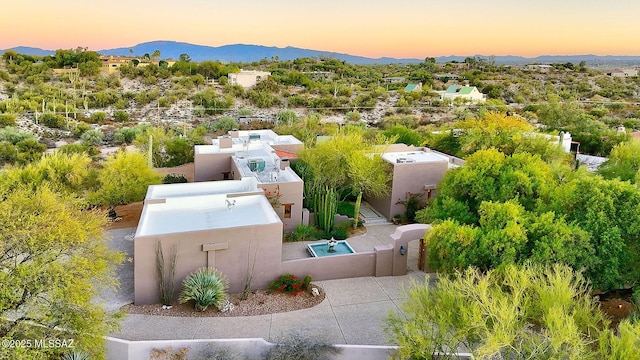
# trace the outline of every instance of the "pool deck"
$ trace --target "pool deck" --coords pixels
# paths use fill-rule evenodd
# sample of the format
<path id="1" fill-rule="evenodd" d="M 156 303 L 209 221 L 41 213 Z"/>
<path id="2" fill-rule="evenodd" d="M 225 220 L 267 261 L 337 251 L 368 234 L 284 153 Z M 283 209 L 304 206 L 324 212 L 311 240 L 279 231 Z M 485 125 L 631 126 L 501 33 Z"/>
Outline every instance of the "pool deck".
<path id="1" fill-rule="evenodd" d="M 401 313 L 401 305 L 406 298 L 405 290 L 415 284 L 435 281 L 435 275 L 417 270 L 417 241 L 412 241 L 409 246 L 408 275 L 392 277 L 365 277 L 313 282 L 324 289 L 326 296 L 322 303 L 312 308 L 282 313 L 244 317 L 224 317 L 204 318 L 155 316 L 130 314 L 121 322 L 121 330 L 108 336 L 128 340 L 153 340 L 261 338 L 271 342 L 276 342 L 292 335 L 321 339 L 334 344 L 367 345 L 394 345 L 382 328 L 388 313 Z M 116 269 L 122 287 L 116 292 L 104 293 L 103 298 L 112 310 L 133 301 L 133 263 L 127 262 Z M 349 238 L 348 241 L 356 251 L 371 251 L 375 245 L 384 244 L 396 227 L 392 225 L 375 225 L 367 228 L 367 234 Z M 130 256 L 133 250 L 132 241 L 126 239 L 135 229 L 111 230 L 113 247 L 126 252 Z M 284 244 L 283 253 L 289 258 L 309 257 L 305 242 Z"/>

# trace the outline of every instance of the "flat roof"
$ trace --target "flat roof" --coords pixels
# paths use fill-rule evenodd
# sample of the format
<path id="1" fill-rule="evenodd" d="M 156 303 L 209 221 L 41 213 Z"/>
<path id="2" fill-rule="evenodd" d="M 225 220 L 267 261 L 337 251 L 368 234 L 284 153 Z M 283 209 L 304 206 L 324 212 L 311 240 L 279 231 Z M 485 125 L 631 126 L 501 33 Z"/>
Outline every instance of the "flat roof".
<path id="1" fill-rule="evenodd" d="M 389 162 L 393 164 L 406 163 L 415 163 L 438 162 L 449 162 L 449 158 L 445 156 L 435 153 L 428 151 L 417 150 L 419 151 L 399 152 L 387 152 L 382 154 L 382 158 Z"/>
<path id="2" fill-rule="evenodd" d="M 175 198 L 180 197 L 218 194 L 237 193 L 255 191 L 259 190 L 257 187 L 257 181 L 253 178 L 245 178 L 238 180 L 225 180 L 190 183 L 182 183 L 154 185 L 149 186 L 145 197 L 145 201 L 149 200 Z"/>
<path id="3" fill-rule="evenodd" d="M 144 236 L 228 228 L 256 225 L 272 224 L 282 222 L 266 198 L 263 194 L 249 194 L 230 197 L 225 194 L 216 194 L 212 195 L 188 196 L 183 197 L 167 198 L 165 202 L 145 204 L 137 231 L 135 236 Z"/>

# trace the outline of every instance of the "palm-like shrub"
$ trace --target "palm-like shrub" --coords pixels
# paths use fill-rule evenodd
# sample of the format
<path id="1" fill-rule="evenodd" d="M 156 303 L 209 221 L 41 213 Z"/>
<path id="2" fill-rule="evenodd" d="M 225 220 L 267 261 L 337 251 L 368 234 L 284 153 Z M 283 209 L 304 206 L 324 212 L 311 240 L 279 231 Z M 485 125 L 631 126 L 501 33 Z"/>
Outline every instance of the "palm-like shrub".
<path id="1" fill-rule="evenodd" d="M 200 268 L 188 276 L 183 283 L 183 288 L 179 298 L 179 303 L 184 303 L 193 300 L 195 303 L 195 309 L 199 311 L 204 311 L 210 306 L 215 306 L 219 308 L 222 306 L 227 298 L 227 288 L 228 284 L 226 278 L 215 269 L 205 268 Z"/>

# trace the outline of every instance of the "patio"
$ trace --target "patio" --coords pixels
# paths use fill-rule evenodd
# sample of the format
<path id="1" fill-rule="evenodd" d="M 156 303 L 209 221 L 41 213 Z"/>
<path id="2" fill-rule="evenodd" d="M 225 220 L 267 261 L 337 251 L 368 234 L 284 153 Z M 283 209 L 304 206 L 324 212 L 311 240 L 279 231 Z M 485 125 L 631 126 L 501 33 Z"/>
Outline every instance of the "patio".
<path id="1" fill-rule="evenodd" d="M 380 225 L 370 225 L 366 227 L 366 233 L 361 235 L 350 237 L 346 239 L 349 244 L 357 253 L 374 251 L 374 246 L 384 245 L 391 242 L 390 235 L 395 231 L 398 226 L 390 224 L 382 224 Z M 322 243 L 326 243 L 327 240 L 319 240 L 316 241 L 284 242 L 282 248 L 282 261 L 310 258 L 311 257 L 307 249 L 307 244 Z M 413 271 L 418 271 L 418 259 L 419 245 L 418 241 L 410 241 L 407 253 L 407 269 Z"/>

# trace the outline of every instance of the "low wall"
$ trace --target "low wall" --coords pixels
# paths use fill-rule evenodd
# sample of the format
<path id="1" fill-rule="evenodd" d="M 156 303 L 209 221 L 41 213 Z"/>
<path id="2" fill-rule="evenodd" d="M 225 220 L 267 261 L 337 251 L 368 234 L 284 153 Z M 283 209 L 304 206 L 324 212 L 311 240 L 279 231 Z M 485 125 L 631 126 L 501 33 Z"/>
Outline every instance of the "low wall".
<path id="1" fill-rule="evenodd" d="M 361 252 L 353 254 L 328 256 L 324 257 L 316 257 L 283 261 L 280 267 L 281 273 L 288 273 L 300 276 L 310 275 L 315 280 L 327 280 L 369 276 L 374 276 L 376 272 L 376 252 Z"/>
<path id="2" fill-rule="evenodd" d="M 194 163 L 190 163 L 182 165 L 176 167 L 154 168 L 155 171 L 163 177 L 169 174 L 173 174 L 182 175 L 190 182 L 194 182 L 195 178 L 194 173 Z"/>
<path id="3" fill-rule="evenodd" d="M 170 347 L 173 352 L 188 348 L 187 359 L 221 358 L 224 353 L 228 358 L 254 360 L 263 359 L 266 351 L 275 344 L 268 342 L 261 338 L 241 339 L 214 339 L 192 340 L 167 340 L 145 341 L 130 341 L 107 337 L 106 343 L 107 353 L 107 360 L 126 360 L 130 359 L 141 360 L 150 359 L 150 354 L 154 349 L 161 350 L 169 350 Z M 358 360 L 362 359 L 373 360 L 388 360 L 398 348 L 394 346 L 346 345 L 334 345 L 341 350 L 339 354 L 332 356 L 333 360 Z"/>
<path id="4" fill-rule="evenodd" d="M 388 244 L 376 246 L 372 252 L 360 252 L 352 254 L 307 258 L 284 261 L 280 264 L 280 272 L 293 274 L 297 276 L 311 275 L 314 280 L 327 280 L 371 276 L 398 276 L 407 274 L 407 255 L 400 252 L 402 246 L 406 251 L 410 241 L 424 238 L 424 233 L 432 227 L 425 224 L 410 224 L 412 225 L 399 226 L 394 233 L 390 235 L 390 240 Z"/>

